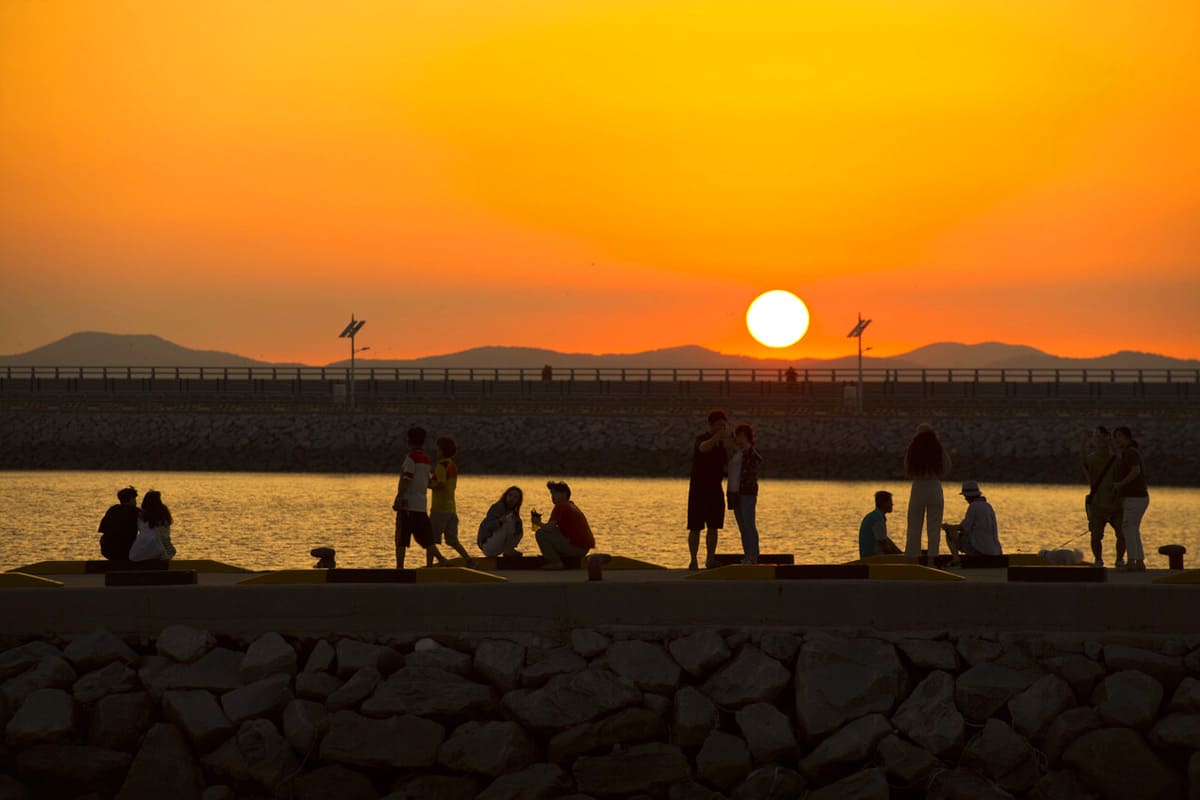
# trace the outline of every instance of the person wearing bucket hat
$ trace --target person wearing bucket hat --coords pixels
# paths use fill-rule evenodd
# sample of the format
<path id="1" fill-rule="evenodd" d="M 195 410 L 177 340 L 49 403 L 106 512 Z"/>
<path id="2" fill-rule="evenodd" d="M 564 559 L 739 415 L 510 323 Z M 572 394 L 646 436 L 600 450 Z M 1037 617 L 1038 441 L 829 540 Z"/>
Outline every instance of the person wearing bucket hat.
<path id="1" fill-rule="evenodd" d="M 1002 548 L 998 536 L 998 530 L 995 511 L 982 492 L 976 480 L 963 481 L 960 493 L 968 504 L 967 512 L 962 522 L 957 525 L 946 526 L 951 553 L 955 555 L 1003 555 Z"/>

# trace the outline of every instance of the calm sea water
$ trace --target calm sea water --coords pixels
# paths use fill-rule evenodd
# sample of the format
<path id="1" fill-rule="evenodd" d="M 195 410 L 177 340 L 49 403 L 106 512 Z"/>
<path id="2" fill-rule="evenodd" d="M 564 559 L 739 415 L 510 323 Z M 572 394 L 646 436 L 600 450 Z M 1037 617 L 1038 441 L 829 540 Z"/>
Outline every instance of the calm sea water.
<path id="1" fill-rule="evenodd" d="M 67 472 L 0 472 L 0 570 L 43 560 L 99 558 L 97 524 L 119 487 L 132 484 L 142 492 L 159 489 L 174 516 L 173 539 L 181 558 L 210 558 L 256 570 L 312 567 L 311 547 L 336 546 L 340 567 L 394 567 L 392 502 L 396 486 L 394 475 L 71 471 Z M 888 519 L 891 536 L 903 547 L 907 484 L 765 479 L 761 486 L 758 515 L 762 552 L 794 553 L 798 561 L 836 563 L 856 558 L 858 521 L 873 505 L 873 492 L 881 488 L 895 493 L 895 513 Z M 574 499 L 590 519 L 600 550 L 681 569 L 687 562 L 685 521 L 686 479 L 595 478 L 568 478 Z M 1067 546 L 1089 552 L 1082 502 L 1087 486 L 987 484 L 983 487 L 997 514 L 1005 552 L 1035 552 L 1041 548 Z M 1166 568 L 1166 558 L 1156 553 L 1160 544 L 1184 543 L 1192 560 L 1200 558 L 1200 488 L 1151 488 L 1151 502 L 1142 528 L 1150 568 Z M 457 493 L 461 538 L 475 554 L 475 531 L 487 508 L 511 484 L 525 490 L 524 518 L 532 508 L 547 513 L 551 507 L 544 476 L 461 476 Z M 740 552 L 740 541 L 731 512 L 718 551 Z M 966 503 L 947 485 L 946 519 L 960 520 Z M 1105 558 L 1112 563 L 1111 529 L 1105 541 Z M 536 553 L 536 544 L 528 533 L 522 549 Z M 410 553 L 408 566 L 419 565 Z"/>

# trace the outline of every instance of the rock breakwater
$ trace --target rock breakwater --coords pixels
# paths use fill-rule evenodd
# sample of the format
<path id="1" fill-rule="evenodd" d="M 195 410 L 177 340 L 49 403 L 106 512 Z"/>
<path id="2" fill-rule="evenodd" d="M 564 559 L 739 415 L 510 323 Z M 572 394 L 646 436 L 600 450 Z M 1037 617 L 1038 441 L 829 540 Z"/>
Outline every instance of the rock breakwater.
<path id="1" fill-rule="evenodd" d="M 652 797 L 683 798 L 942 798 L 1176 798 L 1200 793 L 1200 636 L 1136 641 L 1114 634 L 1101 639 L 1059 635 L 880 634 L 791 629 L 574 629 L 561 639 L 531 634 L 296 638 L 270 633 L 241 639 L 174 625 L 153 637 L 122 637 L 104 629 L 72 637 L 7 642 L 0 654 L 0 714 L 5 744 L 0 753 L 0 797 L 198 798 L 248 797 L 437 798 Z"/>
<path id="2" fill-rule="evenodd" d="M 396 472 L 405 455 L 404 430 L 419 423 L 433 435 L 449 434 L 459 442 L 462 469 L 478 474 L 539 473 L 687 477 L 693 438 L 704 430 L 702 417 L 667 415 L 640 416 L 563 413 L 492 414 L 279 412 L 9 410 L 0 415 L 0 469 L 106 469 Z M 1140 442 L 1152 485 L 1200 486 L 1200 426 L 1194 419 L 1173 417 L 1125 418 L 1088 416 L 978 414 L 925 418 L 908 415 L 744 417 L 733 411 L 732 419 L 750 421 L 757 429 L 765 476 L 780 478 L 883 480 L 901 475 L 903 450 L 917 422 L 932 421 L 954 456 L 953 480 L 1078 483 L 1082 480 L 1078 460 L 1079 432 L 1096 424 L 1130 424 Z"/>

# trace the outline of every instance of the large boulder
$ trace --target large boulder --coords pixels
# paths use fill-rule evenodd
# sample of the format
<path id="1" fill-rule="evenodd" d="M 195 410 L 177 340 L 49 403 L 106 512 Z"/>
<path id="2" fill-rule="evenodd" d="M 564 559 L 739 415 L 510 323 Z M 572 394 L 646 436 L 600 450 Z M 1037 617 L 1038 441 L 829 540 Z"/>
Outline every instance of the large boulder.
<path id="1" fill-rule="evenodd" d="M 15 757 L 16 776 L 24 783 L 35 790 L 34 797 L 79 797 L 92 793 L 101 796 L 114 795 L 128 772 L 132 757 L 127 753 L 89 746 L 54 744 L 39 744 L 21 750 Z"/>
<path id="2" fill-rule="evenodd" d="M 548 744 L 547 751 L 549 760 L 555 763 L 567 762 L 580 755 L 590 754 L 600 750 L 609 749 L 614 745 L 625 745 L 661 739 L 666 729 L 662 716 L 646 708 L 627 708 L 598 721 L 572 726 L 552 736 Z"/>
<path id="3" fill-rule="evenodd" d="M 179 730 L 174 725 L 161 723 L 152 727 L 147 733 L 117 796 L 117 800 L 157 800 L 167 797 L 180 800 L 198 800 L 204 785 L 204 780 L 188 746 Z"/>
<path id="4" fill-rule="evenodd" d="M 290 686 L 291 678 L 287 673 L 275 673 L 267 677 L 225 693 L 221 698 L 222 708 L 229 720 L 236 725 L 247 719 L 271 716 L 284 708 L 293 698 Z"/>
<path id="5" fill-rule="evenodd" d="M 961 762 L 962 766 L 974 766 L 979 768 L 1002 788 L 1014 792 L 1023 792 L 1032 787 L 1039 777 L 1037 758 L 1033 747 L 1008 724 L 994 718 L 988 720 L 981 731 L 969 741 L 963 751 Z"/>
<path id="6" fill-rule="evenodd" d="M 1150 744 L 1159 749 L 1177 749 L 1183 751 L 1200 751 L 1200 714 L 1188 714 L 1172 713 L 1158 720 L 1151 729 L 1148 736 Z"/>
<path id="7" fill-rule="evenodd" d="M 1106 644 L 1103 649 L 1103 657 L 1110 673 L 1125 671 L 1136 671 L 1151 676 L 1170 689 L 1174 688 L 1187 673 L 1183 658 L 1179 656 L 1168 656 L 1144 649 L 1115 644 Z"/>
<path id="8" fill-rule="evenodd" d="M 580 672 L 588 667 L 587 661 L 569 648 L 563 647 L 550 649 L 542 654 L 540 658 L 524 667 L 521 672 L 520 684 L 525 687 L 539 687 L 544 685 L 553 677 Z"/>
<path id="9" fill-rule="evenodd" d="M 325 672 L 332 672 L 336 666 L 336 650 L 330 642 L 324 639 L 320 639 L 314 643 L 303 666 L 302 673 Z"/>
<path id="10" fill-rule="evenodd" d="M 1096 685 L 1108 674 L 1103 665 L 1096 661 L 1079 654 L 1067 654 L 1043 659 L 1041 663 L 1047 670 L 1063 679 L 1070 685 L 1078 700 L 1085 701 L 1090 697 Z"/>
<path id="11" fill-rule="evenodd" d="M 377 687 L 373 695 L 361 704 L 362 713 L 374 717 L 382 717 L 408 714 L 421 716 L 436 715 L 463 717 L 491 709 L 496 703 L 495 692 L 491 687 L 471 681 L 457 674 L 438 669 L 405 667 L 395 672 Z"/>
<path id="12" fill-rule="evenodd" d="M 518 688 L 525 662 L 525 649 L 522 645 L 508 640 L 488 639 L 479 643 L 475 650 L 473 663 L 474 671 L 502 692 Z"/>
<path id="13" fill-rule="evenodd" d="M 336 655 L 337 673 L 339 677 L 347 678 L 364 667 L 372 667 L 378 670 L 381 675 L 389 675 L 401 666 L 404 661 L 403 656 L 391 647 L 364 642 L 354 639 L 344 638 L 339 640 L 336 646 Z"/>
<path id="14" fill-rule="evenodd" d="M 570 645 L 575 652 L 586 659 L 591 659 L 605 652 L 611 643 L 610 638 L 591 629 L 577 629 L 572 630 L 570 636 Z"/>
<path id="15" fill-rule="evenodd" d="M 433 721 L 410 715 L 395 716 L 384 719 L 372 719 L 350 711 L 338 711 L 330 717 L 329 728 L 320 745 L 320 758 L 325 761 L 368 767 L 390 767 L 399 768 L 428 767 L 435 763 L 437 752 L 445 734 L 443 726 Z"/>
<path id="16" fill-rule="evenodd" d="M 68 689 L 75 683 L 78 677 L 74 668 L 61 656 L 46 656 L 37 661 L 35 665 L 0 685 L 0 694 L 11 709 L 19 707 L 30 694 L 43 689 Z"/>
<path id="17" fill-rule="evenodd" d="M 786 686 L 790 677 L 788 670 L 753 645 L 744 645 L 733 659 L 718 670 L 703 684 L 702 689 L 718 706 L 734 709 L 760 702 L 773 702 Z"/>
<path id="18" fill-rule="evenodd" d="M 1200 680 L 1189 676 L 1181 681 L 1173 695 L 1168 706 L 1168 711 L 1184 713 L 1200 713 Z"/>
<path id="19" fill-rule="evenodd" d="M 135 691 L 141 688 L 136 672 L 121 661 L 111 661 L 107 665 L 81 676 L 73 685 L 72 692 L 76 701 L 82 704 L 91 705 L 107 695 Z"/>
<path id="20" fill-rule="evenodd" d="M 678 665 L 694 678 L 703 678 L 713 669 L 729 660 L 731 653 L 723 637 L 717 631 L 706 629 L 672 640 L 668 645 L 668 650 Z"/>
<path id="21" fill-rule="evenodd" d="M 1042 738 L 1041 748 L 1051 765 L 1057 765 L 1063 753 L 1070 744 L 1088 732 L 1104 727 L 1104 722 L 1094 708 L 1089 706 L 1070 709 L 1064 712 L 1047 727 Z"/>
<path id="22" fill-rule="evenodd" d="M 139 672 L 144 684 L 154 698 L 160 698 L 164 692 L 173 689 L 202 689 L 220 693 L 242 686 L 240 668 L 243 653 L 217 646 L 193 662 L 173 664 L 148 672 L 145 667 Z"/>
<path id="23" fill-rule="evenodd" d="M 997 786 L 977 771 L 965 768 L 956 768 L 939 771 L 932 776 L 925 796 L 926 800 L 1012 800 L 1015 796 Z"/>
<path id="24" fill-rule="evenodd" d="M 422 638 L 415 643 L 413 653 L 407 656 L 404 663 L 405 667 L 427 667 L 440 669 L 462 675 L 467 676 L 471 673 L 473 662 L 472 655 L 444 645 L 431 638 Z"/>
<path id="25" fill-rule="evenodd" d="M 900 786 L 916 785 L 936 768 L 939 761 L 927 751 L 893 734 L 882 738 L 876 746 L 880 768 Z"/>
<path id="26" fill-rule="evenodd" d="M 908 639 L 902 639 L 895 644 L 916 670 L 923 672 L 938 670 L 952 672 L 958 668 L 959 658 L 955 647 L 952 643 L 942 640 Z"/>
<path id="27" fill-rule="evenodd" d="M 377 800 L 378 794 L 371 781 L 366 775 L 338 764 L 321 767 L 298 776 L 294 783 L 294 800 L 324 800 L 335 797 L 339 800 Z"/>
<path id="28" fill-rule="evenodd" d="M 1077 775 L 1071 770 L 1058 770 L 1043 775 L 1026 796 L 1028 800 L 1098 800 L 1098 796 L 1084 785 Z"/>
<path id="29" fill-rule="evenodd" d="M 855 773 L 838 781 L 811 792 L 806 796 L 806 800 L 890 800 L 890 789 L 886 777 L 880 769 L 872 767 Z"/>
<path id="30" fill-rule="evenodd" d="M 571 790 L 571 777 L 561 768 L 555 764 L 538 763 L 518 772 L 498 777 L 482 792 L 478 794 L 477 800 L 545 800 L 562 797 Z"/>
<path id="31" fill-rule="evenodd" d="M 87 734 L 87 743 L 98 748 L 131 752 L 136 749 L 143 733 L 150 725 L 156 714 L 154 703 L 147 692 L 131 692 L 107 696 L 99 700 L 92 709 Z"/>
<path id="32" fill-rule="evenodd" d="M 581 793 L 596 796 L 625 795 L 651 791 L 692 777 L 686 757 L 678 747 L 656 743 L 635 746 L 611 755 L 579 757 L 574 763 L 573 770 L 577 788 Z"/>
<path id="33" fill-rule="evenodd" d="M 216 645 L 215 636 L 207 630 L 199 629 L 184 625 L 173 625 L 163 629 L 159 634 L 155 642 L 156 652 L 176 662 L 189 663 L 197 660 Z"/>
<path id="34" fill-rule="evenodd" d="M 794 770 L 776 765 L 765 765 L 750 773 L 741 785 L 734 789 L 730 796 L 734 800 L 790 800 L 802 796 L 807 784 L 804 778 Z"/>
<path id="35" fill-rule="evenodd" d="M 102 629 L 74 637 L 63 651 L 64 656 L 70 661 L 77 670 L 85 672 L 100 668 L 114 661 L 120 661 L 129 666 L 136 665 L 139 657 L 124 641 L 109 631 Z"/>
<path id="36" fill-rule="evenodd" d="M 201 762 L 203 767 L 219 777 L 238 783 L 254 783 L 270 792 L 286 792 L 288 780 L 299 772 L 299 763 L 294 754 L 271 721 L 257 717 L 242 723 L 236 734 L 212 752 L 202 757 Z"/>
<path id="37" fill-rule="evenodd" d="M 847 722 L 870 713 L 890 713 L 900 700 L 907 684 L 907 675 L 893 645 L 877 639 L 848 639 L 823 637 L 808 640 L 801 650 L 795 669 L 795 694 L 797 722 L 802 738 L 815 739 L 839 728 Z"/>
<path id="38" fill-rule="evenodd" d="M 1164 694 L 1163 686 L 1157 679 L 1140 672 L 1127 670 L 1107 676 L 1094 690 L 1091 701 L 1106 724 L 1145 730 L 1152 724 L 1157 716 Z"/>
<path id="39" fill-rule="evenodd" d="M 708 697 L 694 687 L 688 686 L 681 689 L 675 694 L 673 720 L 673 743 L 682 747 L 693 747 L 701 745 L 712 730 L 716 729 L 719 722 L 719 714 L 717 708 Z"/>
<path id="40" fill-rule="evenodd" d="M 75 702 L 71 695 L 60 689 L 38 689 L 30 694 L 8 723 L 5 730 L 5 740 L 9 746 L 16 748 L 39 744 L 67 744 L 73 739 L 77 718 Z"/>
<path id="41" fill-rule="evenodd" d="M 633 683 L 606 670 L 590 668 L 577 673 L 555 676 L 542 688 L 515 690 L 504 695 L 502 703 L 505 709 L 526 727 L 538 730 L 550 730 L 583 723 L 639 703 L 643 695 Z"/>
<path id="42" fill-rule="evenodd" d="M 815 749 L 800 761 L 800 770 L 811 783 L 819 785 L 844 776 L 871 758 L 878 743 L 893 732 L 891 723 L 882 714 L 869 714 L 850 723 L 822 740 Z"/>
<path id="43" fill-rule="evenodd" d="M 1127 800 L 1135 797 L 1141 800 L 1163 800 L 1177 798 L 1182 789 L 1179 778 L 1147 745 L 1137 732 L 1128 728 L 1103 728 L 1085 734 L 1068 746 L 1062 760 L 1077 772 L 1086 784 L 1106 800 Z"/>
<path id="44" fill-rule="evenodd" d="M 164 715 L 167 721 L 178 727 L 198 751 L 207 752 L 230 737 L 235 728 L 211 693 L 204 690 L 174 690 L 164 693 L 162 704 Z"/>
<path id="45" fill-rule="evenodd" d="M 935 755 L 940 756 L 951 754 L 961 746 L 965 735 L 965 721 L 955 704 L 955 679 L 949 673 L 938 671 L 929 674 L 910 694 L 892 717 L 893 724 L 911 740 Z"/>
<path id="46" fill-rule="evenodd" d="M 533 764 L 535 751 L 533 742 L 521 727 L 513 722 L 482 722 L 470 721 L 456 728 L 442 743 L 437 752 L 437 763 L 450 770 L 492 777 L 518 771 Z"/>
<path id="47" fill-rule="evenodd" d="M 343 684 L 333 691 L 329 693 L 325 700 L 326 705 L 330 711 L 334 711 L 357 708 L 361 702 L 374 693 L 383 678 L 375 667 L 364 667 L 356 672 Z"/>
<path id="48" fill-rule="evenodd" d="M 736 711 L 735 720 L 756 763 L 770 763 L 793 756 L 797 745 L 790 721 L 787 716 L 774 706 L 766 703 L 754 703 Z"/>
<path id="49" fill-rule="evenodd" d="M 296 674 L 298 657 L 294 648 L 278 633 L 268 632 L 257 638 L 249 647 L 240 664 L 240 674 L 243 682 L 250 684 L 268 677 L 280 674 L 291 676 Z"/>
<path id="50" fill-rule="evenodd" d="M 746 743 L 739 737 L 719 731 L 712 731 L 705 740 L 695 758 L 697 778 L 726 791 L 741 781 L 751 770 L 751 757 Z"/>
<path id="51" fill-rule="evenodd" d="M 1066 681 L 1055 675 L 1045 675 L 1027 689 L 1013 697 L 1007 704 L 1013 727 L 1020 734 L 1028 738 L 1035 738 L 1053 721 L 1063 712 L 1076 705 L 1074 692 Z"/>
<path id="52" fill-rule="evenodd" d="M 673 693 L 680 683 L 681 667 L 668 655 L 666 650 L 660 645 L 638 640 L 615 641 L 609 648 L 606 655 L 607 664 L 617 674 L 631 681 L 644 691 L 667 694 Z"/>
<path id="53" fill-rule="evenodd" d="M 290 746 L 299 753 L 307 754 L 316 751 L 317 744 L 329 727 L 329 714 L 325 706 L 319 703 L 302 699 L 293 699 L 283 710 L 282 717 L 283 735 Z"/>
<path id="54" fill-rule="evenodd" d="M 957 677 L 955 693 L 956 704 L 964 716 L 971 721 L 982 723 L 992 716 L 1013 697 L 1033 684 L 1041 676 L 1036 673 L 1017 670 L 987 662 L 973 666 Z"/>

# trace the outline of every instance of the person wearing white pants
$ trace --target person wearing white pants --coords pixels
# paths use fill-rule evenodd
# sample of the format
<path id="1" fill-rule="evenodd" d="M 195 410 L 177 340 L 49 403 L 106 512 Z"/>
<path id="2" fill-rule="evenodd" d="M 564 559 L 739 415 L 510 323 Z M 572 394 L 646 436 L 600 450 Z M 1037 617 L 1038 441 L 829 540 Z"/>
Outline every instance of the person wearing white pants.
<path id="1" fill-rule="evenodd" d="M 940 550 L 941 526 L 944 510 L 944 499 L 941 482 L 942 477 L 951 470 L 950 458 L 940 442 L 932 426 L 923 423 L 919 425 L 905 452 L 905 474 L 912 482 L 907 518 L 905 557 L 912 559 L 919 557 L 921 552 L 921 530 L 923 521 L 926 527 L 928 563 L 932 566 Z"/>
<path id="2" fill-rule="evenodd" d="M 1140 524 L 1148 508 L 1149 496 L 1139 448 L 1128 426 L 1116 427 L 1113 433 L 1114 440 L 1120 450 L 1120 457 L 1115 469 L 1114 488 L 1121 500 L 1122 530 L 1126 540 L 1127 552 L 1127 571 L 1145 571 L 1144 550 L 1140 529 Z"/>

